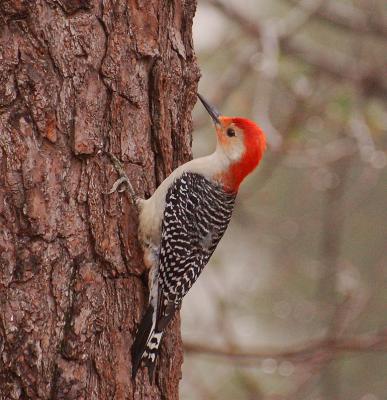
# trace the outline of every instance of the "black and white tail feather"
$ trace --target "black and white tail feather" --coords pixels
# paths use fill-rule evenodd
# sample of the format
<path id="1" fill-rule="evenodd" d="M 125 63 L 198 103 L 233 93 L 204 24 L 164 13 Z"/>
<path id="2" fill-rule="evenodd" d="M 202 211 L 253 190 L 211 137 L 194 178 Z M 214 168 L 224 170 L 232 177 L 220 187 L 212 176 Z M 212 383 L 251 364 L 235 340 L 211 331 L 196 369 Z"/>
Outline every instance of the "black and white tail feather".
<path id="1" fill-rule="evenodd" d="M 173 316 L 175 310 L 170 307 L 163 307 L 163 305 L 168 303 L 164 301 L 162 305 L 159 301 L 150 303 L 138 329 L 136 337 L 131 349 L 132 355 L 132 377 L 134 379 L 142 362 L 145 367 L 147 367 L 150 381 L 153 382 L 157 357 L 164 330 Z M 158 310 L 165 310 L 160 314 Z"/>
<path id="2" fill-rule="evenodd" d="M 140 366 L 143 359 L 149 370 L 150 362 L 154 358 L 150 356 L 150 350 L 148 344 L 152 338 L 154 331 L 155 327 L 152 320 L 153 320 L 154 309 L 152 305 L 149 305 L 147 310 L 142 320 L 138 329 L 136 337 L 131 349 L 132 355 L 132 377 L 135 378 L 137 371 Z"/>
<path id="3" fill-rule="evenodd" d="M 150 299 L 148 308 L 142 320 L 132 347 L 132 374 L 134 378 L 142 362 L 148 369 L 150 380 L 153 381 L 156 361 L 164 330 L 174 315 L 176 311 L 180 309 L 182 300 L 198 277 L 210 258 L 226 229 L 230 220 L 234 205 L 236 194 L 225 192 L 222 187 L 199 174 L 186 172 L 172 184 L 167 193 L 162 226 L 160 250 L 157 254 L 157 261 L 150 274 Z"/>
<path id="4" fill-rule="evenodd" d="M 162 333 L 156 330 L 157 326 L 159 294 L 158 287 L 158 280 L 159 276 L 158 269 L 155 265 L 150 271 L 149 280 L 150 295 L 148 308 L 140 324 L 131 350 L 132 356 L 132 377 L 135 378 L 137 372 L 142 362 L 148 368 L 149 380 L 153 382 L 157 353 L 161 343 Z M 158 255 L 154 250 L 154 259 L 158 261 Z"/>

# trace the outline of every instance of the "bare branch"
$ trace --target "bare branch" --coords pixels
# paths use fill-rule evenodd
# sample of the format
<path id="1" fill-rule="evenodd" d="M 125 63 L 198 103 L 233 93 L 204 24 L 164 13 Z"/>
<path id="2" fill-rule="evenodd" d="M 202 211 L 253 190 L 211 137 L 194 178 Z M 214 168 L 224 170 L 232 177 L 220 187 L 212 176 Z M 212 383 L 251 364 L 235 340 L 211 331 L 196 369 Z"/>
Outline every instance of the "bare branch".
<path id="1" fill-rule="evenodd" d="M 285 0 L 288 2 L 294 4 L 308 11 L 313 10 L 315 15 L 327 22 L 337 27 L 363 34 L 371 34 L 383 38 L 387 38 L 387 20 L 380 15 L 376 18 L 370 18 L 358 8 L 346 3 L 333 1 L 334 2 L 324 2 L 324 5 L 316 10 L 313 5 L 307 2 L 300 2 L 296 0 Z"/>
<path id="2" fill-rule="evenodd" d="M 255 362 L 258 360 L 268 358 L 293 360 L 295 362 L 304 362 L 315 358 L 323 353 L 343 353 L 380 352 L 387 352 L 387 328 L 379 331 L 352 337 L 334 339 L 330 338 L 316 340 L 293 346 L 291 349 L 287 348 L 270 348 L 268 347 L 245 350 L 233 348 L 222 348 L 208 345 L 189 342 L 184 344 L 184 350 L 188 353 L 204 354 L 218 357 L 227 358 L 233 361 L 238 361 Z"/>
<path id="3" fill-rule="evenodd" d="M 314 43 L 313 45 L 304 40 L 289 37 L 285 35 L 279 38 L 279 46 L 281 51 L 285 54 L 296 58 L 315 67 L 334 78 L 344 80 L 350 81 L 358 87 L 364 95 L 378 97 L 383 99 L 387 99 L 387 83 L 383 80 L 381 72 L 375 69 L 373 65 L 366 64 L 353 59 L 341 53 L 337 52 L 333 55 L 332 50 L 319 46 Z M 206 0 L 211 4 L 221 11 L 229 19 L 239 25 L 241 29 L 251 36 L 257 39 L 261 39 L 264 33 L 263 28 L 259 23 L 252 21 L 238 10 L 226 4 L 220 0 Z"/>
<path id="4" fill-rule="evenodd" d="M 323 6 L 326 0 L 300 0 L 291 2 L 295 4 L 295 7 L 283 18 L 276 23 L 278 31 L 281 37 L 285 36 L 289 37 L 293 35 L 299 31 L 314 15 L 318 13 Z"/>
<path id="5" fill-rule="evenodd" d="M 249 75 L 253 67 L 253 62 L 254 56 L 257 52 L 256 45 L 247 49 L 243 49 L 235 59 L 235 62 L 230 64 L 230 66 L 226 71 L 219 79 L 212 91 L 211 101 L 221 109 L 226 101 L 236 88 L 240 86 Z M 202 113 L 203 116 L 198 118 L 195 122 L 195 129 L 201 129 L 208 121 L 208 114 Z"/>

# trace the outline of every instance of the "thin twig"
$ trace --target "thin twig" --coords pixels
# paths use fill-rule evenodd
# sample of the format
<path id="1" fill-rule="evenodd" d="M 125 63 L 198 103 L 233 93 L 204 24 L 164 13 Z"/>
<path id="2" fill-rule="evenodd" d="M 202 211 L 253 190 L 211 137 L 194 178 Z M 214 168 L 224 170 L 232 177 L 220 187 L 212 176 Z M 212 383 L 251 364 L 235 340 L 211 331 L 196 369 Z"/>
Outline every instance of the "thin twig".
<path id="1" fill-rule="evenodd" d="M 347 3 L 339 2 L 328 2 L 324 1 L 324 6 L 317 9 L 314 14 L 322 20 L 340 28 L 345 29 L 358 34 L 370 34 L 381 37 L 383 39 L 387 38 L 387 21 L 381 14 L 375 18 L 369 18 L 362 10 Z M 309 11 L 314 6 L 305 2 L 300 2 L 297 0 L 285 0 L 292 4 L 297 4 L 297 6 Z"/>
<path id="2" fill-rule="evenodd" d="M 325 338 L 308 342 L 298 345 L 292 346 L 292 348 L 272 348 L 252 349 L 246 350 L 231 348 L 223 348 L 210 345 L 189 342 L 184 344 L 184 350 L 188 353 L 205 354 L 218 357 L 228 358 L 234 361 L 243 360 L 253 362 L 258 360 L 267 358 L 282 359 L 290 359 L 294 361 L 303 361 L 312 359 L 318 353 L 324 352 L 331 353 L 348 353 L 371 352 L 387 352 L 387 328 L 379 331 L 357 336 L 337 339 Z"/>
<path id="3" fill-rule="evenodd" d="M 315 67 L 334 78 L 347 81 L 350 81 L 361 89 L 364 95 L 378 97 L 382 99 L 387 99 L 387 84 L 383 78 L 383 74 L 368 63 L 356 61 L 342 53 L 336 51 L 332 56 L 332 48 L 327 49 L 315 43 L 311 44 L 306 41 L 299 38 L 290 37 L 285 35 L 280 38 L 279 43 L 280 49 L 283 53 L 296 58 Z M 261 40 L 263 33 L 263 27 L 256 22 L 251 20 L 236 9 L 220 0 L 208 0 L 206 1 L 218 9 L 233 22 L 237 24 L 244 32 L 255 38 Z"/>

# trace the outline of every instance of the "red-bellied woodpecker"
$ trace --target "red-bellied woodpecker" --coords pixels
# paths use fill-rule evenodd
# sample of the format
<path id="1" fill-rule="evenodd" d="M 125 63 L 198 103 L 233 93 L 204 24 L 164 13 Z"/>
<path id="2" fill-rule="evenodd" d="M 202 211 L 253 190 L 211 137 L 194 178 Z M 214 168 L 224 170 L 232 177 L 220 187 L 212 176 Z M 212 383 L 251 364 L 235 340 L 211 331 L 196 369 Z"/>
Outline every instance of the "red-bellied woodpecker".
<path id="1" fill-rule="evenodd" d="M 153 376 L 157 354 L 164 331 L 176 311 L 180 309 L 183 298 L 196 280 L 207 263 L 224 233 L 230 220 L 239 186 L 244 178 L 255 169 L 261 159 L 266 147 L 265 137 L 262 131 L 254 122 L 243 118 L 223 116 L 199 95 L 201 101 L 214 121 L 217 137 L 217 144 L 215 152 L 208 156 L 192 160 L 177 168 L 166 178 L 149 199 L 135 199 L 139 210 L 139 238 L 144 251 L 144 261 L 149 270 L 149 282 L 150 292 L 148 308 L 140 324 L 132 349 L 132 374 L 134 378 L 141 363 L 148 367 L 149 376 Z"/>

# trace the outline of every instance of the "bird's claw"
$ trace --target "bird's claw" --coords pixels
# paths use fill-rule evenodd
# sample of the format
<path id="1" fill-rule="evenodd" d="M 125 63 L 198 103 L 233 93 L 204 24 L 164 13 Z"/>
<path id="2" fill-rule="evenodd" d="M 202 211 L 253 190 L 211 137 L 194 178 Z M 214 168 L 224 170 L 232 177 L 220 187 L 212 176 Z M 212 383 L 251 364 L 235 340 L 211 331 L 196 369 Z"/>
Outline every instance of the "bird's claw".
<path id="1" fill-rule="evenodd" d="M 123 186 L 120 186 L 124 184 L 129 185 L 129 181 L 127 177 L 125 176 L 121 176 L 120 178 L 115 181 L 110 191 L 107 192 L 107 194 L 111 194 L 117 191 L 121 193 L 125 191 L 127 189 Z"/>
<path id="2" fill-rule="evenodd" d="M 114 167 L 118 173 L 119 177 L 114 183 L 111 189 L 107 194 L 111 194 L 117 191 L 122 192 L 127 191 L 133 202 L 137 207 L 137 196 L 135 192 L 127 175 L 126 174 L 122 164 L 112 153 L 107 153 L 107 154 L 111 160 Z"/>

